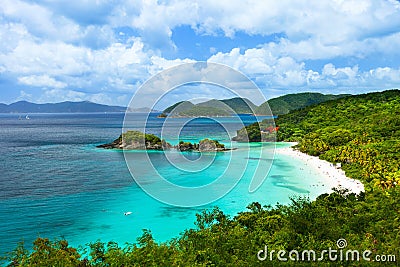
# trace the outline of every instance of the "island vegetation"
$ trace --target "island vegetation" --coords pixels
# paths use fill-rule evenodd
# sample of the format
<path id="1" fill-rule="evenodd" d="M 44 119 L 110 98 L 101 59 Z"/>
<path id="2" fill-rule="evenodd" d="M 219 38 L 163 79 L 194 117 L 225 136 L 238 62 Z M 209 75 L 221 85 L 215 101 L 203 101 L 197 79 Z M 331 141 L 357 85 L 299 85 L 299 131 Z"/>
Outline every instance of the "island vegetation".
<path id="1" fill-rule="evenodd" d="M 231 149 L 226 148 L 224 144 L 219 143 L 219 141 L 206 138 L 207 139 L 202 139 L 198 144 L 189 142 L 181 141 L 179 143 L 176 147 L 178 150 L 183 151 L 198 151 L 202 152 L 213 151 L 226 151 Z"/>
<path id="2" fill-rule="evenodd" d="M 216 152 L 232 150 L 225 147 L 225 145 L 220 143 L 216 140 L 212 140 L 207 138 L 200 140 L 198 144 L 194 143 L 188 142 L 181 140 L 178 145 L 174 146 L 165 140 L 161 140 L 158 136 L 151 134 L 144 133 L 137 131 L 130 130 L 122 134 L 116 139 L 112 142 L 107 144 L 98 145 L 97 148 L 111 149 L 132 150 L 162 150 L 177 149 L 180 151 L 187 151 L 210 152 L 214 151 Z"/>
<path id="3" fill-rule="evenodd" d="M 37 238 L 31 251 L 26 250 L 23 243 L 7 256 L 7 262 L 12 266 L 190 266 L 358 266 L 376 266 L 377 255 L 384 255 L 388 266 L 395 266 L 400 256 L 400 189 L 399 185 L 400 135 L 400 90 L 390 90 L 385 92 L 351 96 L 300 109 L 279 117 L 276 122 L 278 140 L 297 141 L 299 150 L 333 162 L 341 162 L 347 176 L 360 180 L 364 183 L 366 192 L 358 195 L 339 188 L 332 193 L 320 195 L 314 202 L 304 198 L 295 198 L 290 205 L 264 206 L 257 202 L 250 204 L 248 210 L 231 217 L 216 208 L 198 213 L 194 229 L 188 229 L 179 236 L 167 242 L 157 243 L 149 230 L 145 230 L 135 243 L 123 245 L 112 242 L 105 243 L 98 241 L 79 249 L 69 246 L 66 240 L 49 240 L 45 238 Z M 336 241 L 344 238 L 347 242 L 346 250 L 371 251 L 369 262 L 355 256 L 353 261 L 338 260 L 330 261 L 327 256 L 318 262 L 311 253 L 300 261 L 294 262 L 289 259 L 285 262 L 279 261 L 276 256 L 260 261 L 256 254 L 267 246 L 270 251 L 313 250 L 319 252 L 330 248 L 337 249 Z M 252 128 L 259 127 L 259 123 Z"/>
<path id="4" fill-rule="evenodd" d="M 143 133 L 139 131 L 134 131 L 130 130 L 122 134 L 116 139 L 112 143 L 99 145 L 96 147 L 107 149 L 114 149 L 137 150 L 162 150 L 167 149 L 173 146 L 164 140 L 161 140 L 158 136 L 151 134 Z"/>

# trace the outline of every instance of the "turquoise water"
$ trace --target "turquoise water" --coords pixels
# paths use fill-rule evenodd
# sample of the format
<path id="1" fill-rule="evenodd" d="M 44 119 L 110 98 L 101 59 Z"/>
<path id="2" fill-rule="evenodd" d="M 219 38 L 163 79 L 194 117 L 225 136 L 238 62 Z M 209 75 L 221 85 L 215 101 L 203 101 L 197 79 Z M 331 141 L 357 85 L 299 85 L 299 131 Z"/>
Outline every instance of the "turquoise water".
<path id="1" fill-rule="evenodd" d="M 246 145 L 229 142 L 229 137 L 238 127 L 237 122 L 225 118 L 223 122 L 225 128 L 210 120 L 204 119 L 195 120 L 182 130 L 179 138 L 188 141 L 197 141 L 204 137 L 214 138 L 237 149 L 229 152 L 204 154 L 201 159 L 212 164 L 200 172 L 187 172 L 168 163 L 164 152 L 151 152 L 147 154 L 155 169 L 169 181 L 181 186 L 193 187 L 206 185 L 216 181 L 216 177 L 220 176 L 228 165 L 232 174 L 244 173 L 234 189 L 216 201 L 197 207 L 187 208 L 171 206 L 160 202 L 146 194 L 133 179 L 125 162 L 123 152 L 97 149 L 96 144 L 112 141 L 121 133 L 123 114 L 77 114 L 73 115 L 57 114 L 31 114 L 29 121 L 19 121 L 17 115 L 0 115 L 0 140 L 2 151 L 0 158 L 0 184 L 1 188 L 0 203 L 0 226 L 1 254 L 14 248 L 18 242 L 23 240 L 28 246 L 36 237 L 65 238 L 73 245 L 82 245 L 99 239 L 103 241 L 135 242 L 145 228 L 151 230 L 156 240 L 165 241 L 178 235 L 187 228 L 194 227 L 195 214 L 206 208 L 217 206 L 223 211 L 232 216 L 245 209 L 247 205 L 254 201 L 258 201 L 264 205 L 280 203 L 285 204 L 290 202 L 290 197 L 302 195 L 312 198 L 330 189 L 322 186 L 323 181 L 300 161 L 272 154 L 275 144 L 251 143 L 251 150 Z M 149 186 L 161 191 L 160 183 L 150 175 L 147 168 L 140 168 L 146 152 L 132 152 L 128 157 L 138 166 L 136 175 L 141 178 L 145 177 Z M 269 175 L 257 191 L 249 194 L 249 185 L 256 170 Z M 167 155 L 174 158 L 176 164 L 188 159 L 195 160 L 199 158 L 199 153 L 188 153 L 182 154 L 172 151 Z M 163 121 L 152 116 L 149 121 L 149 132 L 159 133 Z M 213 188 L 215 195 L 225 188 L 223 182 L 216 182 Z M 249 116 L 242 117 L 245 124 L 253 123 L 257 118 Z M 246 162 L 246 168 L 241 164 L 228 164 L 232 162 Z M 127 211 L 133 212 L 129 217 L 123 214 Z M 134 129 L 135 119 L 129 122 Z M 170 138 L 172 143 L 177 143 L 177 139 Z M 289 144 L 276 144 L 278 148 Z M 266 167 L 272 162 L 270 172 Z"/>

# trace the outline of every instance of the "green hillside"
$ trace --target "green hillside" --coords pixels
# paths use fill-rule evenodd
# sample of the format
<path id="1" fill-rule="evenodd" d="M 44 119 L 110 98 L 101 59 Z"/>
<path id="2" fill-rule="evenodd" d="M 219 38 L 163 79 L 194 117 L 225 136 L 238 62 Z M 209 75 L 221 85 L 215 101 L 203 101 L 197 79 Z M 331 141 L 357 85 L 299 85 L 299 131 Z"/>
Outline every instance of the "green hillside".
<path id="1" fill-rule="evenodd" d="M 331 101 L 293 111 L 287 114 L 279 116 L 275 123 L 275 128 L 278 141 L 297 141 L 299 150 L 306 153 L 317 156 L 332 162 L 340 162 L 345 170 L 351 171 L 351 177 L 367 182 L 367 186 L 378 185 L 383 188 L 392 187 L 400 181 L 400 173 L 398 161 L 400 154 L 393 157 L 396 151 L 400 151 L 400 90 L 390 90 L 389 91 L 352 96 Z M 236 141 L 252 141 L 257 142 L 268 139 L 262 138 L 265 130 L 274 127 L 269 120 L 265 120 L 260 123 L 254 123 L 237 131 Z"/>
<path id="2" fill-rule="evenodd" d="M 257 107 L 255 111 L 258 115 L 264 114 L 268 115 L 269 113 L 267 106 L 268 105 L 274 115 L 286 114 L 293 110 L 294 110 L 321 103 L 326 101 L 338 99 L 343 97 L 350 96 L 348 95 L 326 95 L 319 93 L 305 92 L 307 93 L 290 94 L 271 99 Z"/>
<path id="3" fill-rule="evenodd" d="M 194 104 L 189 101 L 180 101 L 170 106 L 163 111 L 163 113 L 168 114 L 172 112 L 175 114 L 177 114 L 182 111 L 191 109 L 194 105 Z"/>
<path id="4" fill-rule="evenodd" d="M 197 107 L 207 107 L 214 108 L 225 111 L 229 113 L 232 113 L 232 109 L 227 105 L 223 102 L 219 100 L 215 99 L 214 99 L 203 102 L 196 104 Z"/>
<path id="5" fill-rule="evenodd" d="M 194 104 L 188 101 L 181 101 L 167 108 L 163 112 L 163 116 L 168 114 L 172 116 L 185 116 L 183 112 L 186 114 L 190 111 L 191 116 L 209 116 L 210 112 L 203 113 L 203 111 L 207 111 L 207 109 L 192 109 L 195 107 L 211 107 L 216 114 L 223 114 L 224 112 L 232 113 L 232 109 L 237 114 L 245 114 L 270 115 L 268 104 L 273 115 L 279 115 L 286 114 L 293 110 L 304 108 L 308 106 L 345 97 L 350 95 L 326 95 L 319 93 L 312 93 L 308 92 L 306 93 L 290 94 L 271 99 L 259 106 L 257 106 L 248 99 L 238 97 L 229 99 L 219 100 L 214 99 L 194 105 Z"/>
<path id="6" fill-rule="evenodd" d="M 176 116 L 190 117 L 203 116 L 208 116 L 212 117 L 219 116 L 229 116 L 232 114 L 222 109 L 211 107 L 201 106 L 197 106 L 197 105 L 188 110 L 184 110 L 180 112 Z"/>
<path id="7" fill-rule="evenodd" d="M 284 140 L 299 141 L 298 148 L 303 152 L 313 155 L 317 155 L 329 161 L 342 163 L 344 169 L 348 171 L 352 177 L 362 180 L 370 185 L 370 182 L 384 188 L 393 187 L 400 179 L 399 161 L 400 157 L 400 112 L 400 90 L 391 90 L 383 92 L 360 95 L 344 98 L 289 113 L 278 118 L 276 124 L 281 127 L 278 133 L 278 140 Z"/>
<path id="8" fill-rule="evenodd" d="M 245 98 L 241 98 L 237 97 L 235 98 L 228 99 L 224 100 L 220 100 L 227 105 L 231 108 L 238 114 L 253 114 L 257 106 L 254 104 L 249 100 Z"/>
<path id="9" fill-rule="evenodd" d="M 257 106 L 247 99 L 237 98 L 231 98 L 233 99 L 218 100 L 214 99 L 204 102 L 199 103 L 195 105 L 190 102 L 186 101 L 182 101 L 175 104 L 169 107 L 163 111 L 163 114 L 168 114 L 172 116 L 225 116 L 229 115 L 233 113 L 240 114 L 252 114 L 257 107 Z"/>

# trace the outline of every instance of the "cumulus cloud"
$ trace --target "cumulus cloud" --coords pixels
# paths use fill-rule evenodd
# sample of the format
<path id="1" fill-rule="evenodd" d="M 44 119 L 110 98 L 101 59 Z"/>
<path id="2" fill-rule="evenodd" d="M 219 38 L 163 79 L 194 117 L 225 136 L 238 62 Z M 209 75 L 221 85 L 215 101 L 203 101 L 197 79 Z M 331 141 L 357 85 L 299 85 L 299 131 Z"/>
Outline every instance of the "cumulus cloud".
<path id="1" fill-rule="evenodd" d="M 292 92 L 317 89 L 324 92 L 340 90 L 340 92 L 345 92 L 350 93 L 355 90 L 386 88 L 392 88 L 398 86 L 400 79 L 400 70 L 387 67 L 382 68 L 380 67 L 371 69 L 364 71 L 360 71 L 358 65 L 342 67 L 337 67 L 332 63 L 325 64 L 319 72 L 311 69 L 306 69 L 306 64 L 291 57 L 274 55 L 266 47 L 255 49 L 250 49 L 241 53 L 239 48 L 236 48 L 227 53 L 219 53 L 211 57 L 209 61 L 228 65 L 238 69 L 253 79 L 259 87 L 270 90 L 273 89 L 281 89 L 281 94 L 288 91 Z"/>
<path id="2" fill-rule="evenodd" d="M 125 105 L 133 92 L 150 77 L 158 72 L 185 62 L 192 62 L 197 58 L 171 57 L 179 48 L 173 41 L 174 30 L 181 26 L 189 26 L 198 36 L 221 37 L 235 39 L 238 32 L 250 38 L 254 35 L 265 37 L 257 46 L 243 49 L 240 43 L 234 48 L 218 51 L 217 44 L 207 48 L 213 54 L 207 61 L 226 64 L 245 73 L 262 88 L 267 88 L 275 93 L 311 90 L 333 91 L 350 90 L 357 88 L 364 90 L 399 87 L 400 31 L 400 3 L 394 0 L 380 1 L 368 0 L 300 1 L 254 1 L 227 0 L 213 1 L 150 1 L 132 0 L 119 2 L 112 0 L 87 0 L 72 4 L 65 0 L 58 1 L 38 0 L 33 1 L 13 0 L 3 0 L 0 10 L 0 78 L 8 80 L 0 86 L 4 93 L 9 88 L 18 87 L 15 97 L 20 97 L 21 88 L 33 97 L 32 88 L 37 88 L 37 100 L 54 99 L 80 99 L 111 103 L 123 100 Z M 367 67 L 365 63 L 380 62 Z M 318 61 L 318 65 L 312 65 L 309 61 Z M 271 34 L 280 38 L 270 39 Z"/>
<path id="3" fill-rule="evenodd" d="M 31 86 L 40 87 L 60 88 L 64 88 L 68 85 L 63 82 L 58 81 L 55 79 L 46 75 L 39 75 L 41 76 L 34 75 L 30 75 L 32 76 L 27 76 L 19 77 L 18 79 L 19 83 Z"/>
<path id="4" fill-rule="evenodd" d="M 29 3 L 17 0 L 3 0 L 0 9 L 1 13 L 7 20 L 18 24 L 22 24 L 26 29 L 26 31 L 38 38 L 46 39 L 49 38 L 67 41 L 76 40 L 79 36 L 80 27 L 63 16 L 59 16 L 55 17 L 52 11 L 36 3 Z"/>

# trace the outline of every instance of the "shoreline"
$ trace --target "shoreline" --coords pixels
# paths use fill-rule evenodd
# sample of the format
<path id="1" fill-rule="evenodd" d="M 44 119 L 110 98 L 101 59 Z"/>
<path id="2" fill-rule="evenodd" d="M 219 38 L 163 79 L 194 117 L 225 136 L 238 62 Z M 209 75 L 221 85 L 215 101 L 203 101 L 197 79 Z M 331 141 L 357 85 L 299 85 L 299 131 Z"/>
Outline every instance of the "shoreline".
<path id="1" fill-rule="evenodd" d="M 274 153 L 287 156 L 301 160 L 305 165 L 310 167 L 323 177 L 326 182 L 325 185 L 330 187 L 330 189 L 335 188 L 344 188 L 349 189 L 351 193 L 358 194 L 365 191 L 364 186 L 359 180 L 353 179 L 346 176 L 344 171 L 340 168 L 336 168 L 333 164 L 327 161 L 319 159 L 317 156 L 312 156 L 301 152 L 292 148 L 292 146 L 296 145 L 296 142 L 284 142 L 291 145 L 290 147 L 276 148 Z"/>

